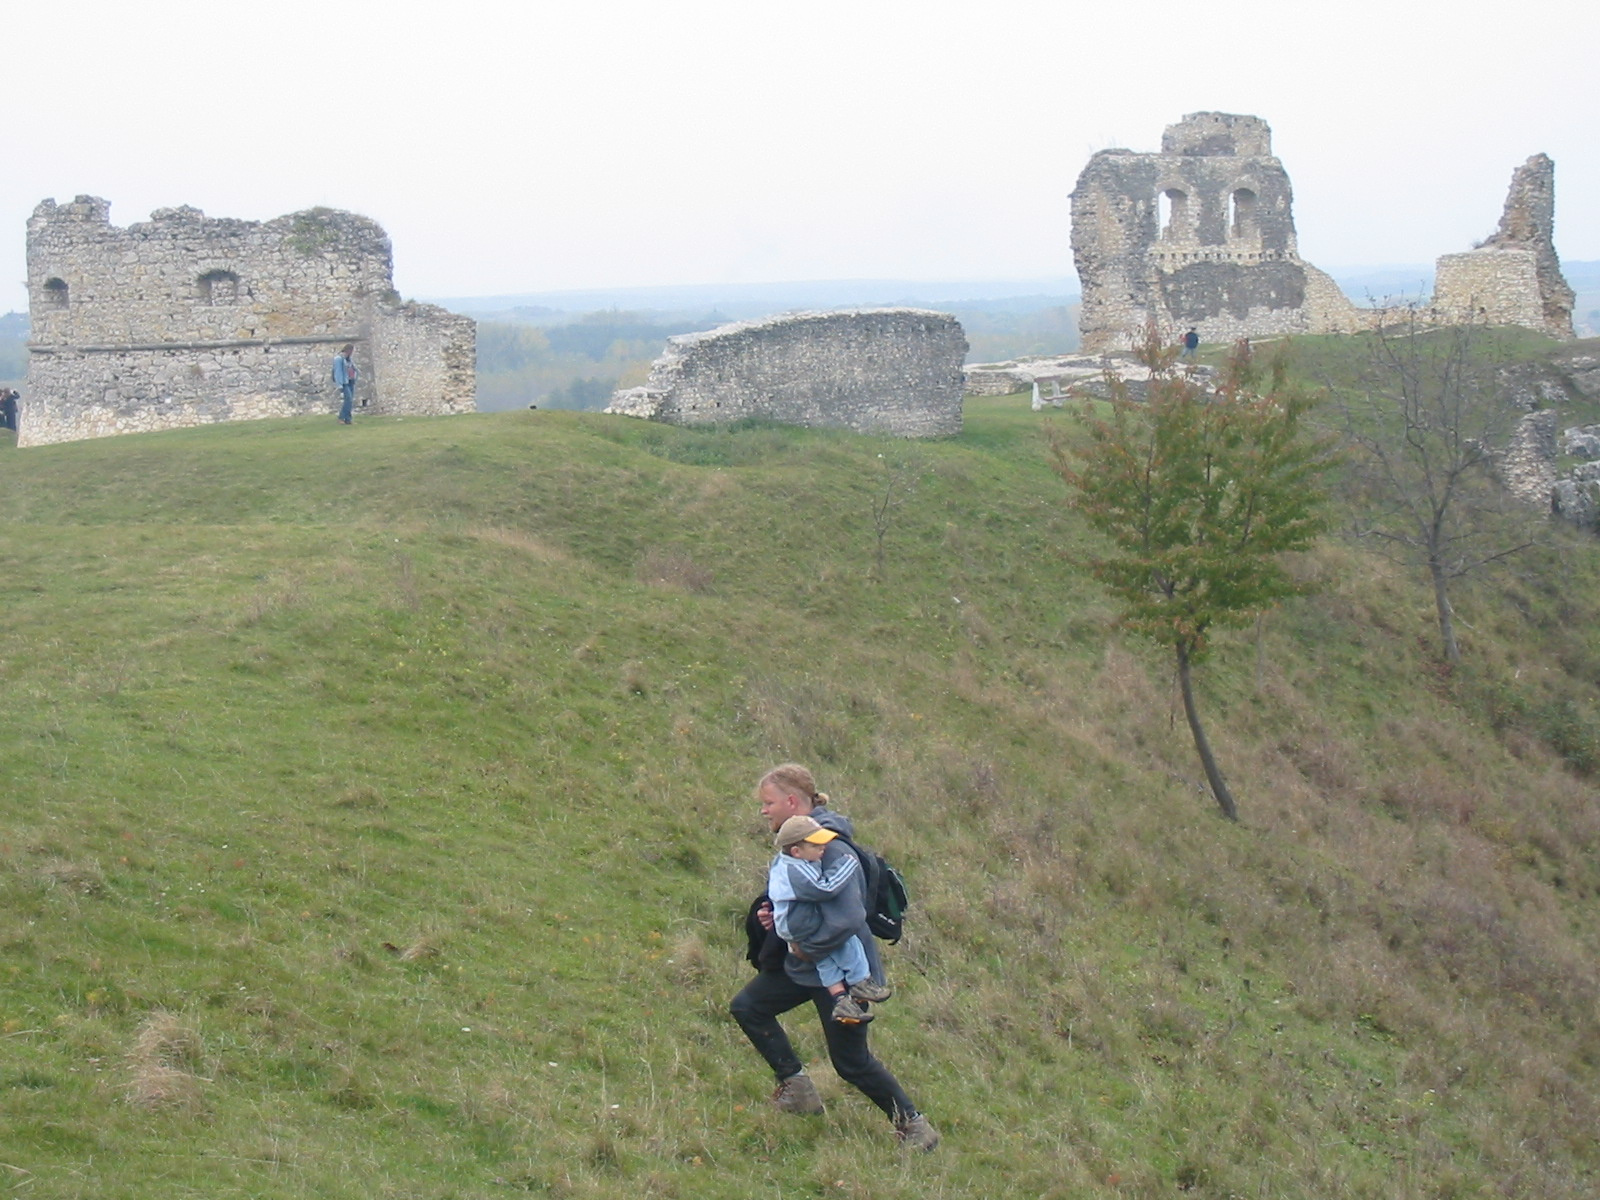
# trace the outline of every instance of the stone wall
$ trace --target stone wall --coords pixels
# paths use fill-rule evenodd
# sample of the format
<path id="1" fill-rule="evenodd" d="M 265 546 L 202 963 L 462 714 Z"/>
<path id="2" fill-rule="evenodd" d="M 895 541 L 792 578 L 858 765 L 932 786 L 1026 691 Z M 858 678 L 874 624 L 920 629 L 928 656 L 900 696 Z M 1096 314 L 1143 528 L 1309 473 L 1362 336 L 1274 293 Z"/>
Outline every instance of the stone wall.
<path id="1" fill-rule="evenodd" d="M 430 305 L 411 302 L 400 305 L 376 305 L 371 322 L 372 385 L 375 395 L 369 411 L 385 414 L 467 413 L 475 410 L 476 323 L 470 318 Z"/>
<path id="2" fill-rule="evenodd" d="M 1083 291 L 1080 325 L 1083 351 L 1095 353 L 1132 347 L 1152 322 L 1165 340 L 1174 341 L 1192 326 L 1206 343 L 1292 333 L 1353 331 L 1369 323 L 1326 276 L 1298 258 L 1292 212 L 1292 192 L 1286 171 L 1271 153 L 1269 126 L 1257 117 L 1222 113 L 1194 113 L 1164 132 L 1160 154 L 1108 149 L 1092 156 L 1072 195 L 1072 245 Z"/>
<path id="3" fill-rule="evenodd" d="M 1552 494 L 1557 482 L 1556 458 L 1557 440 L 1556 436 L 1557 412 L 1553 409 L 1542 409 L 1523 414 L 1513 429 L 1506 448 L 1496 455 L 1496 470 L 1509 493 L 1520 502 L 1547 510 L 1552 507 Z"/>
<path id="4" fill-rule="evenodd" d="M 1481 248 L 1470 251 L 1443 255 L 1436 262 L 1433 314 L 1438 319 L 1501 325 L 1527 325 L 1532 321 L 1542 321 L 1536 259 L 1531 251 L 1520 249 Z"/>
<path id="5" fill-rule="evenodd" d="M 1497 232 L 1472 251 L 1442 256 L 1437 263 L 1433 306 L 1439 320 L 1522 326 L 1564 339 L 1573 337 L 1572 314 L 1575 298 L 1562 273 L 1553 242 L 1554 198 L 1554 163 L 1545 155 L 1537 153 L 1515 170 Z"/>
<path id="6" fill-rule="evenodd" d="M 370 411 L 425 414 L 471 411 L 475 407 L 474 327 L 469 320 L 429 306 L 401 304 L 393 291 L 390 244 L 381 227 L 356 214 L 318 208 L 262 222 L 209 218 L 193 207 L 156 210 L 150 221 L 120 228 L 110 224 L 108 201 L 81 195 L 70 204 L 40 203 L 28 224 L 27 253 L 32 337 L 18 444 L 24 446 L 222 421 L 337 411 L 339 395 L 331 380 L 331 361 L 341 344 L 352 342 L 361 376 L 356 402 Z"/>
<path id="7" fill-rule="evenodd" d="M 946 314 L 914 309 L 875 309 L 786 315 L 673 337 L 654 364 L 647 385 L 617 393 L 606 411 L 685 425 L 724 423 L 753 417 L 806 426 L 841 427 L 861 432 L 923 438 L 961 432 L 963 363 L 968 344 L 958 320 Z"/>

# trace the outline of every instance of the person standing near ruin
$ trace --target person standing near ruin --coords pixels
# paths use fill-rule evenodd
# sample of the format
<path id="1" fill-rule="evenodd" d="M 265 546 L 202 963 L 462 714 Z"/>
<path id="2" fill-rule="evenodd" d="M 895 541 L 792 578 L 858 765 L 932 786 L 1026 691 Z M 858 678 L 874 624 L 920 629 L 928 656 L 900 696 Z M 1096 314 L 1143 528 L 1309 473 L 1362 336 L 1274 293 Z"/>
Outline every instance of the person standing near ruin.
<path id="1" fill-rule="evenodd" d="M 802 938 L 796 954 L 775 931 L 772 901 L 765 893 L 752 904 L 745 928 L 751 944 L 748 956 L 758 972 L 731 1001 L 729 1010 L 751 1043 L 773 1070 L 778 1084 L 771 1101 L 781 1112 L 812 1116 L 824 1112 L 822 1100 L 777 1018 L 809 1001 L 817 1012 L 831 1062 L 839 1077 L 862 1093 L 889 1117 L 903 1146 L 929 1152 L 939 1144 L 940 1134 L 918 1110 L 893 1074 L 869 1050 L 867 1023 L 844 1023 L 833 1019 L 835 1000 L 817 973 L 816 961 L 840 949 L 852 937 L 860 939 L 874 980 L 883 982 L 874 939 L 863 918 L 858 928 L 819 930 L 817 942 Z M 773 768 L 762 777 L 756 791 L 762 817 L 775 835 L 791 817 L 808 816 L 820 826 L 843 835 L 824 844 L 819 873 L 832 877 L 845 855 L 855 855 L 847 843 L 854 833 L 849 819 L 826 808 L 828 797 L 818 791 L 809 769 L 792 763 Z M 861 871 L 848 873 L 851 884 L 865 891 Z"/>
<path id="2" fill-rule="evenodd" d="M 1192 326 L 1186 333 L 1182 341 L 1183 346 L 1182 357 L 1191 360 L 1195 357 L 1200 340 L 1196 329 Z"/>
<path id="3" fill-rule="evenodd" d="M 335 383 L 340 387 L 342 395 L 342 403 L 338 420 L 345 425 L 352 425 L 353 409 L 353 401 L 358 372 L 353 360 L 353 344 L 347 342 L 333 361 L 332 376 Z"/>
<path id="4" fill-rule="evenodd" d="M 15 389 L 0 388 L 0 426 L 15 432 L 19 430 L 19 394 Z"/>

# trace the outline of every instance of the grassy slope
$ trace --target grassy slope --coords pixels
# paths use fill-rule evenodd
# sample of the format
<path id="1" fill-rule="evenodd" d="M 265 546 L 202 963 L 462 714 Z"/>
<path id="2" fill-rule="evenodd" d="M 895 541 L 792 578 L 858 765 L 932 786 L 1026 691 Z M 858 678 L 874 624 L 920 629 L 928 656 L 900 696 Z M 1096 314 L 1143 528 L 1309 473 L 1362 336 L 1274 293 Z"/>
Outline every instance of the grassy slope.
<path id="1" fill-rule="evenodd" d="M 1551 712 L 1592 727 L 1597 551 L 1577 540 L 1460 599 L 1473 669 L 1446 680 L 1431 665 L 1427 594 L 1387 566 L 1331 545 L 1307 562 L 1325 589 L 1223 646 L 1201 681 L 1245 820 L 1227 826 L 1203 795 L 1162 657 L 1109 633 L 1107 603 L 1072 560 L 1084 537 L 1045 461 L 1038 420 L 1012 400 L 975 402 L 962 438 L 922 445 L 765 427 L 703 433 L 559 412 L 402 421 L 258 423 L 7 453 L 0 477 L 0 593 L 7 629 L 0 674 L 0 1172 L 28 1196 L 477 1197 L 531 1191 L 573 1196 L 1587 1196 L 1596 1190 L 1598 824 L 1590 791 L 1551 751 Z M 900 991 L 874 1030 L 881 1052 L 947 1135 L 939 1155 L 903 1162 L 879 1114 L 817 1067 L 834 1107 L 823 1121 L 784 1119 L 764 1106 L 770 1082 L 723 1009 L 745 976 L 736 924 L 766 858 L 748 790 L 761 767 L 801 758 L 912 879 L 915 931 L 891 956 Z M 904 461 L 919 483 L 889 523 L 885 579 L 874 579 L 872 504 Z M 807 1057 L 821 1054 L 813 1021 L 792 1025 Z"/>

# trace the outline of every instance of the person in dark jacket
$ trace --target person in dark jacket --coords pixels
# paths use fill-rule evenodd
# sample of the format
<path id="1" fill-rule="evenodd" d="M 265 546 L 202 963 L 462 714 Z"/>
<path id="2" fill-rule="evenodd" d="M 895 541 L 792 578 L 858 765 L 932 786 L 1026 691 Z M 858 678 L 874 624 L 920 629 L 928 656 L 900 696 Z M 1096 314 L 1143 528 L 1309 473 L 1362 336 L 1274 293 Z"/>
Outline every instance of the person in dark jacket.
<path id="1" fill-rule="evenodd" d="M 764 894 L 751 904 L 745 927 L 750 943 L 748 956 L 757 973 L 733 999 L 729 1011 L 778 1079 L 772 1102 L 782 1112 L 813 1115 L 824 1111 L 822 1100 L 777 1018 L 809 1001 L 817 1012 L 833 1067 L 841 1079 L 863 1093 L 890 1118 L 903 1145 L 918 1150 L 932 1150 L 940 1140 L 938 1132 L 917 1109 L 896 1078 L 870 1051 L 867 1023 L 845 1024 L 831 1019 L 835 1002 L 816 971 L 814 960 L 836 951 L 853 936 L 861 940 L 874 981 L 884 982 L 875 940 L 862 919 L 858 928 L 823 927 L 800 941 L 795 954 L 774 929 L 771 900 Z M 854 836 L 850 820 L 826 808 L 827 794 L 817 792 L 811 772 L 797 764 L 785 764 L 765 773 L 756 789 L 762 815 L 774 834 L 792 816 L 809 816 L 821 826 L 844 835 L 826 843 L 821 863 L 825 873 L 832 874 L 840 855 L 854 855 L 847 841 Z"/>

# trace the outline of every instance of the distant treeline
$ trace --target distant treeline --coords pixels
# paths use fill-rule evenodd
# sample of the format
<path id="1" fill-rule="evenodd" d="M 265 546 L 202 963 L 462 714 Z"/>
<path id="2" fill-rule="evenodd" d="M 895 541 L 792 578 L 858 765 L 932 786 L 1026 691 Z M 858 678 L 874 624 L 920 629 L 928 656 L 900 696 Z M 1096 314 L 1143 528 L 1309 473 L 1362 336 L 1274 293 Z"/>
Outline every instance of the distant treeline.
<path id="1" fill-rule="evenodd" d="M 1079 305 L 1058 303 L 1032 308 L 1011 307 L 991 308 L 951 307 L 947 309 L 961 321 L 969 342 L 968 363 L 1003 361 L 1025 356 L 1066 354 L 1079 348 L 1078 319 Z"/>
<path id="2" fill-rule="evenodd" d="M 29 331 L 29 324 L 27 313 L 11 312 L 0 316 L 0 382 L 18 384 L 24 379 L 27 369 L 26 343 Z"/>
<path id="3" fill-rule="evenodd" d="M 514 321 L 524 314 L 514 311 L 512 322 L 480 319 L 477 328 L 478 408 L 487 412 L 538 404 L 542 408 L 603 409 L 614 389 L 644 383 L 651 362 L 660 354 L 669 335 L 716 326 L 723 319 L 714 313 L 698 319 L 664 319 L 654 314 L 607 310 L 582 315 L 569 324 L 541 326 Z"/>

